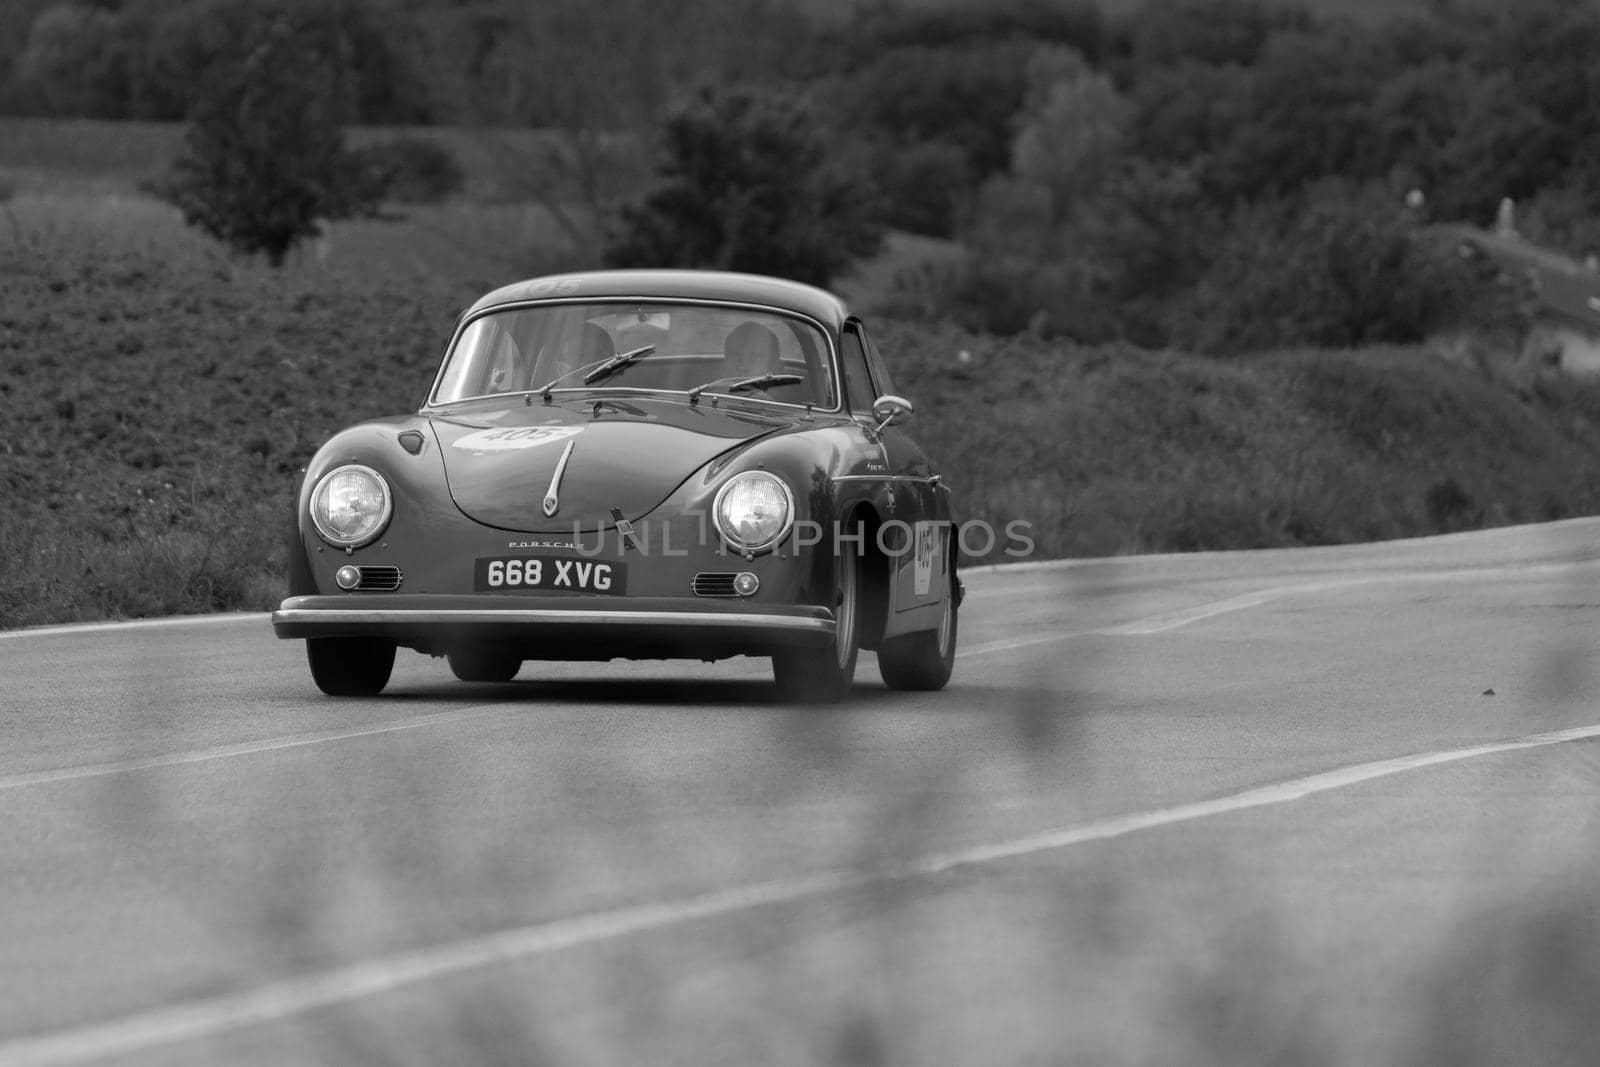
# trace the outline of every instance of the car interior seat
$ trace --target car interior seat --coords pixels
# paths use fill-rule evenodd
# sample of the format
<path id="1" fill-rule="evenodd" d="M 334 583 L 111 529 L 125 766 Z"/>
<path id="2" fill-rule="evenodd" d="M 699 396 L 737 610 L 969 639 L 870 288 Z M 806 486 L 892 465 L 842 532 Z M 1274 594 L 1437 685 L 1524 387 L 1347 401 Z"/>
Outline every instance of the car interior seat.
<path id="1" fill-rule="evenodd" d="M 615 344 L 611 336 L 604 328 L 593 322 L 585 322 L 582 327 L 579 342 L 578 365 L 583 366 L 610 358 L 616 354 Z"/>
<path id="2" fill-rule="evenodd" d="M 729 333 L 724 343 L 723 376 L 743 378 L 779 372 L 779 343 L 777 335 L 769 328 L 757 322 L 748 321 L 742 323 Z"/>

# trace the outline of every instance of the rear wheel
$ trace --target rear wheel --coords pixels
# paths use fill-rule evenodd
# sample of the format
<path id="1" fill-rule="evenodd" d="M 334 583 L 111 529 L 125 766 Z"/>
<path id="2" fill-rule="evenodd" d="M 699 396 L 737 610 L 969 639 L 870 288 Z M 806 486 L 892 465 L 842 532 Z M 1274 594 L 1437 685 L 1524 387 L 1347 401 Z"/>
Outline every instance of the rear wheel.
<path id="1" fill-rule="evenodd" d="M 448 653 L 447 659 L 452 671 L 459 680 L 467 682 L 507 682 L 514 678 L 522 666 L 522 660 L 514 655 L 483 649 L 462 649 Z"/>
<path id="2" fill-rule="evenodd" d="M 371 696 L 381 692 L 390 678 L 396 651 L 395 643 L 379 638 L 357 637 L 311 638 L 306 642 L 308 661 L 313 679 L 321 691 L 331 696 Z"/>
<path id="3" fill-rule="evenodd" d="M 878 651 L 879 671 L 886 685 L 894 690 L 931 691 L 942 689 L 947 683 L 953 670 L 958 626 L 958 602 L 953 579 L 945 589 L 939 625 L 936 629 L 908 634 L 888 640 Z"/>
<path id="4" fill-rule="evenodd" d="M 837 703 L 848 692 L 853 681 L 858 656 L 861 594 L 861 557 L 854 547 L 847 544 L 841 547 L 835 578 L 832 603 L 836 624 L 835 639 L 831 645 L 820 649 L 793 649 L 780 651 L 773 656 L 774 675 L 780 695 L 786 700 L 802 703 Z"/>

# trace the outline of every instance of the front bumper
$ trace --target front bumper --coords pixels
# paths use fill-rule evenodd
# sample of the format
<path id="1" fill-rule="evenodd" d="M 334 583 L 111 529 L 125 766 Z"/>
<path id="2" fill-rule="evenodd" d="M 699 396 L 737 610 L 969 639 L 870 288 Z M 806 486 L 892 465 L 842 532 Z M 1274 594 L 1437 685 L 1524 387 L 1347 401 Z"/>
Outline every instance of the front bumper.
<path id="1" fill-rule="evenodd" d="M 424 652 L 440 654 L 459 648 L 494 646 L 527 659 L 696 658 L 713 659 L 736 655 L 768 655 L 780 648 L 828 646 L 837 629 L 832 613 L 823 607 L 757 604 L 750 601 L 687 601 L 681 598 L 648 597 L 607 599 L 563 596 L 482 596 L 426 594 L 369 596 L 340 594 L 290 597 L 272 615 L 272 625 L 278 638 L 378 637 Z"/>

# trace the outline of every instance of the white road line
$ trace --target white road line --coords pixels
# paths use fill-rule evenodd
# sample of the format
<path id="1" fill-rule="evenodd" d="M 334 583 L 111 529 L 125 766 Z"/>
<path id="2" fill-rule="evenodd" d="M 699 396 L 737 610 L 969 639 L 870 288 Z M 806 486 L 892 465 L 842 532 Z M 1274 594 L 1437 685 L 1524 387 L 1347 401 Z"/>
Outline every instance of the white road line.
<path id="1" fill-rule="evenodd" d="M 1154 616 L 1094 631 L 1095 634 L 1110 636 L 1141 636 L 1165 632 L 1218 616 L 1248 609 L 1291 596 L 1369 584 L 1372 580 L 1335 581 L 1275 587 Z"/>
<path id="2" fill-rule="evenodd" d="M 957 659 L 1012 651 L 1096 635 L 1099 631 L 1087 630 L 1056 631 L 1011 639 L 1004 639 L 987 642 L 981 644 L 959 647 L 956 654 Z"/>
<path id="3" fill-rule="evenodd" d="M 1104 628 L 1056 631 L 1010 639 L 1001 639 L 958 649 L 957 658 L 1012 651 L 1068 640 L 1092 636 L 1143 636 L 1165 632 L 1221 615 L 1248 609 L 1290 596 L 1369 583 L 1368 579 L 1301 584 L 1275 587 L 1223 600 L 1205 603 L 1176 611 L 1163 613 Z"/>
<path id="4" fill-rule="evenodd" d="M 1138 567 L 1143 565 L 1251 558 L 1297 558 L 1304 560 L 1331 557 L 1345 559 L 1374 550 L 1390 554 L 1413 548 L 1432 548 L 1471 543 L 1482 544 L 1503 541 L 1534 542 L 1532 547 L 1539 547 L 1537 540 L 1567 529 L 1600 528 L 1600 520 L 1592 515 L 1575 518 L 1369 542 L 1256 549 L 1229 549 L 1046 559 L 1020 559 L 997 563 L 968 565 L 961 568 L 963 574 L 991 573 L 1000 575 L 1042 570 L 1065 570 L 1083 567 L 1119 566 Z"/>
<path id="5" fill-rule="evenodd" d="M 1600 724 L 1464 748 L 1417 754 L 1336 769 L 1249 790 L 1216 799 L 1123 816 L 1009 842 L 926 857 L 907 866 L 900 876 L 929 876 L 967 865 L 976 865 L 1125 836 L 1135 832 L 1297 800 L 1401 773 L 1488 756 L 1600 737 Z"/>
<path id="6" fill-rule="evenodd" d="M 703 919 L 718 918 L 766 905 L 792 902 L 868 886 L 938 875 L 958 868 L 996 863 L 1191 821 L 1289 802 L 1401 773 L 1498 754 L 1600 737 L 1600 724 L 1471 747 L 1418 754 L 1335 769 L 1211 800 L 1111 818 L 1006 842 L 934 853 L 895 867 L 873 871 L 835 871 L 714 891 L 678 901 L 639 905 L 516 928 L 453 943 L 399 953 L 222 996 L 206 998 L 0 1045 L 0 1067 L 62 1067 L 142 1052 L 275 1021 L 377 995 L 409 985 Z"/>
<path id="7" fill-rule="evenodd" d="M 147 619 L 78 623 L 0 631 L 0 640 L 128 630 L 165 628 L 198 625 L 238 624 L 247 622 L 264 623 L 271 617 L 266 613 L 228 613 L 224 614 L 179 616 Z"/>
<path id="8" fill-rule="evenodd" d="M 1087 636 L 1143 636 L 1165 632 L 1222 615 L 1249 609 L 1294 596 L 1346 590 L 1375 585 L 1487 581 L 1505 578 L 1566 577 L 1579 573 L 1600 571 L 1600 559 L 1580 562 L 1394 573 L 1354 576 L 1277 586 L 1102 628 L 1031 635 L 1023 638 L 994 641 L 958 650 L 958 657 L 1018 649 Z"/>
<path id="9" fill-rule="evenodd" d="M 421 728 L 452 722 L 482 714 L 487 710 L 502 710 L 506 705 L 481 705 L 470 709 L 427 715 L 365 728 L 283 736 L 258 741 L 171 754 L 0 776 L 0 791 L 217 760 Z"/>

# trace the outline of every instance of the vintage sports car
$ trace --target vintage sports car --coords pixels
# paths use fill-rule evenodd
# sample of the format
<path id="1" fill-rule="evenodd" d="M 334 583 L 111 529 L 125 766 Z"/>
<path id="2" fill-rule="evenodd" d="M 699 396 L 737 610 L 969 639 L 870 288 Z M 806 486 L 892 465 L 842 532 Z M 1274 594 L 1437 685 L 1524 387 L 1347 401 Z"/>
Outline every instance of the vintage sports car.
<path id="1" fill-rule="evenodd" d="M 833 703 L 849 691 L 861 648 L 875 650 L 883 679 L 891 688 L 933 690 L 946 685 L 954 659 L 961 592 L 949 489 L 902 427 L 911 415 L 862 323 L 832 294 L 790 281 L 735 273 L 657 270 L 566 274 L 512 284 L 487 294 L 463 313 L 421 410 L 347 428 L 315 453 L 296 491 L 288 596 L 271 618 L 278 637 L 305 640 L 312 678 L 330 696 L 372 695 L 385 688 L 399 646 L 446 658 L 459 679 L 476 682 L 509 681 L 527 660 L 771 657 L 779 693 L 791 700 Z"/>

